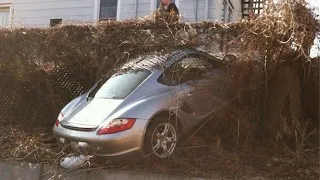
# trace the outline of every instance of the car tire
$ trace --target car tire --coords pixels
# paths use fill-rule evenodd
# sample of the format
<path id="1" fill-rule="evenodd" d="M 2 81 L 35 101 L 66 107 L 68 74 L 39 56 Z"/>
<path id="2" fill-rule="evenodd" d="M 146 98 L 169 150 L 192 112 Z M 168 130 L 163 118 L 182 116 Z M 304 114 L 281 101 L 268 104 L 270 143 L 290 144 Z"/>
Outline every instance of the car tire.
<path id="1" fill-rule="evenodd" d="M 178 140 L 179 136 L 178 127 L 178 120 L 176 119 L 171 119 L 170 117 L 166 116 L 159 116 L 151 120 L 146 130 L 144 141 L 144 148 L 143 148 L 145 155 L 150 156 L 154 158 L 160 159 L 164 159 L 170 157 L 174 151 L 176 147 Z M 167 135 L 166 133 L 165 131 L 167 131 Z"/>

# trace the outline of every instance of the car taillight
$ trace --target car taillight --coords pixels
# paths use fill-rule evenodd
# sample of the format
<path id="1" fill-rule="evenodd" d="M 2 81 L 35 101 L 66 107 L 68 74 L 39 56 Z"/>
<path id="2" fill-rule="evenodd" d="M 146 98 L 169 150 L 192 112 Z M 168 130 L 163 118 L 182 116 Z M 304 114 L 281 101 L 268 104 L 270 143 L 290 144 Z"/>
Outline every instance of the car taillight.
<path id="1" fill-rule="evenodd" d="M 63 115 L 61 112 L 58 116 L 57 121 L 56 119 L 55 125 L 58 127 L 60 125 L 60 121 L 63 119 Z"/>
<path id="2" fill-rule="evenodd" d="M 120 132 L 131 129 L 132 128 L 134 124 L 136 119 L 116 119 L 114 120 L 100 128 L 97 133 L 99 135 L 110 134 Z"/>

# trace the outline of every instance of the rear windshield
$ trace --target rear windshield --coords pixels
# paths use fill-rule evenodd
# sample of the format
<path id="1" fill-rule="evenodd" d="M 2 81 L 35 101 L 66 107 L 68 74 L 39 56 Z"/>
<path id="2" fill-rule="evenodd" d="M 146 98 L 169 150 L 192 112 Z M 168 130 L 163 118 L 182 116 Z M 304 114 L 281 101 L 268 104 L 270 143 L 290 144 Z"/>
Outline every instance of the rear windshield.
<path id="1" fill-rule="evenodd" d="M 124 99 L 140 85 L 151 73 L 150 71 L 139 71 L 137 72 L 128 72 L 124 74 L 119 75 L 115 75 L 105 81 L 102 80 L 95 89 L 92 95 L 95 98 L 116 99 Z"/>

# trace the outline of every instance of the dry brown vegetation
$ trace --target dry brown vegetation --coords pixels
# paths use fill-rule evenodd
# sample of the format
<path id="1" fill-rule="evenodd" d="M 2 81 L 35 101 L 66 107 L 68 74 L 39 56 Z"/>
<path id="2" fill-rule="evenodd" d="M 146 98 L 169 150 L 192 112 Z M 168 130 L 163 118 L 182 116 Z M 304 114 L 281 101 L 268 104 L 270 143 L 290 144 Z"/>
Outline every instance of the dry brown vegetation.
<path id="1" fill-rule="evenodd" d="M 312 10 L 306 8 L 304 0 L 282 0 L 276 5 L 270 2 L 261 17 L 254 20 L 223 24 L 208 22 L 189 24 L 180 23 L 170 24 L 160 21 L 146 20 L 102 23 L 97 26 L 71 25 L 50 29 L 0 29 L 0 120 L 3 125 L 0 130 L 0 143 L 5 145 L 0 148 L 0 156 L 5 159 L 22 160 L 37 162 L 56 162 L 63 153 L 61 149 L 51 145 L 50 140 L 44 140 L 43 136 L 50 137 L 51 129 L 60 108 L 71 99 L 87 90 L 102 74 L 109 73 L 131 58 L 154 52 L 162 53 L 178 49 L 197 46 L 212 52 L 239 53 L 238 61 L 228 65 L 227 91 L 235 98 L 215 114 L 210 121 L 180 146 L 174 158 L 157 163 L 144 161 L 135 163 L 107 164 L 108 168 L 123 168 L 150 169 L 170 173 L 179 171 L 194 175 L 210 176 L 216 172 L 230 178 L 239 177 L 251 179 L 257 175 L 273 179 L 277 178 L 312 179 L 318 177 L 319 155 L 319 60 L 308 58 L 311 46 L 320 26 Z"/>

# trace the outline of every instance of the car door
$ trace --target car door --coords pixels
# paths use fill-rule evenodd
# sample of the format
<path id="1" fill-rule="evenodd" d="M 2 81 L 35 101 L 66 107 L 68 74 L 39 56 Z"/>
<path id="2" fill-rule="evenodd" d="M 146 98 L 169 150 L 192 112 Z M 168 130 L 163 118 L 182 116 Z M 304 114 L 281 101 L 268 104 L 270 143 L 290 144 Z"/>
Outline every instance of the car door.
<path id="1" fill-rule="evenodd" d="M 187 102 L 186 91 L 191 90 L 188 92 L 192 92 L 192 90 L 187 87 L 183 86 L 185 82 L 182 82 L 186 79 L 181 78 L 181 75 L 183 75 L 183 68 L 181 68 L 179 63 L 175 63 L 172 65 L 164 71 L 162 75 L 158 78 L 158 82 L 164 85 L 169 86 L 172 88 L 173 102 L 172 106 L 168 108 L 173 112 L 180 118 L 182 124 L 181 124 L 183 128 L 186 132 L 193 128 L 195 124 L 199 121 L 195 115 L 194 117 L 194 111 L 189 105 Z"/>
<path id="2" fill-rule="evenodd" d="M 195 124 L 198 124 L 212 113 L 219 105 L 218 101 L 219 97 L 220 86 L 214 78 L 219 77 L 224 73 L 221 69 L 217 68 L 211 63 L 203 57 L 199 56 L 189 56 L 182 59 L 175 63 L 169 68 L 165 71 L 159 80 L 161 83 L 172 87 L 173 91 L 172 90 L 175 104 L 173 108 L 177 110 L 177 114 L 182 120 L 187 129 L 194 127 Z"/>
<path id="3" fill-rule="evenodd" d="M 223 70 L 216 67 L 207 59 L 198 55 L 193 57 L 188 57 L 180 61 L 180 68 L 184 70 L 183 77 L 180 84 L 182 90 L 186 98 L 186 103 L 193 111 L 192 115 L 197 119 L 202 119 L 207 117 L 221 106 L 223 102 L 221 95 L 223 90 L 221 85 L 224 74 Z"/>

